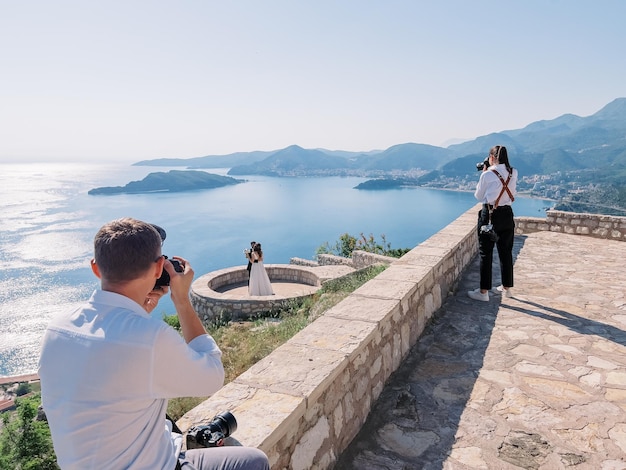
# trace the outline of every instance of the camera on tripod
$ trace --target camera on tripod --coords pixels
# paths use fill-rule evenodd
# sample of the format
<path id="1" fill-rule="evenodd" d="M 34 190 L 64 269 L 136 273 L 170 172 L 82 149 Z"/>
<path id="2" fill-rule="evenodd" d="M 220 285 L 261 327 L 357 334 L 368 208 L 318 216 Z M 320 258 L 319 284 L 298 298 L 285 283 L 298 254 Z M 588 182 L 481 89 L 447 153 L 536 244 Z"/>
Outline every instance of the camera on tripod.
<path id="1" fill-rule="evenodd" d="M 186 440 L 187 449 L 214 447 L 224 446 L 224 439 L 237 430 L 237 422 L 233 414 L 228 411 L 220 413 L 214 417 L 212 421 L 206 425 L 194 426 L 188 430 Z"/>

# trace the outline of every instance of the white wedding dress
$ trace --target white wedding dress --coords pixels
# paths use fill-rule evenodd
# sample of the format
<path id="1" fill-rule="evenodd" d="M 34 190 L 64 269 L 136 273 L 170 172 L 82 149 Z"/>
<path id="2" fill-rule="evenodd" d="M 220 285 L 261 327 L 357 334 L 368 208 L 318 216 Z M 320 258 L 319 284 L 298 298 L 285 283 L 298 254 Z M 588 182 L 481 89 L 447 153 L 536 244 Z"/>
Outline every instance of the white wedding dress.
<path id="1" fill-rule="evenodd" d="M 249 286 L 248 290 L 250 296 L 265 296 L 274 294 L 269 277 L 264 267 L 262 259 L 260 259 L 256 253 L 252 253 L 253 259 L 250 273 Z"/>

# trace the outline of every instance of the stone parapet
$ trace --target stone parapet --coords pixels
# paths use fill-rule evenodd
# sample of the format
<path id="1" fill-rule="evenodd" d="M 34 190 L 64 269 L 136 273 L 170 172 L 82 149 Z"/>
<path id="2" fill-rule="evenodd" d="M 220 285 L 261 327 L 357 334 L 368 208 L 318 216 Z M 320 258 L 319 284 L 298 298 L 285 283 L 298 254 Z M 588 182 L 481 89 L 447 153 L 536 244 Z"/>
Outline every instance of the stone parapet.
<path id="1" fill-rule="evenodd" d="M 343 265 L 354 266 L 352 258 L 350 258 L 329 254 L 317 254 L 318 264 L 323 266 L 338 265 Z"/>
<path id="2" fill-rule="evenodd" d="M 184 431 L 194 425 L 205 424 L 221 411 L 231 410 L 238 420 L 238 428 L 234 438 L 244 445 L 260 448 L 269 456 L 272 469 L 302 470 L 331 468 L 341 453 L 357 434 L 388 379 L 418 340 L 430 318 L 454 288 L 462 272 L 477 253 L 476 218 L 477 206 L 391 264 L 384 272 L 362 286 L 307 327 L 180 419 L 177 424 Z"/>
<path id="3" fill-rule="evenodd" d="M 542 231 L 549 231 L 569 234 L 589 236 L 597 238 L 626 241 L 626 217 L 602 215 L 597 214 L 578 213 L 550 210 L 546 214 L 546 218 L 520 217 L 516 218 L 516 233 L 521 234 Z"/>
<path id="4" fill-rule="evenodd" d="M 356 269 L 361 269 L 379 263 L 388 265 L 396 261 L 397 258 L 376 254 L 360 250 L 354 250 L 350 258 L 329 254 L 317 254 L 317 261 L 307 260 L 299 258 L 290 258 L 290 264 L 304 266 L 334 266 L 341 265 L 350 266 Z"/>
<path id="5" fill-rule="evenodd" d="M 311 267 L 315 266 L 319 266 L 319 264 L 317 261 L 306 259 L 295 257 L 291 258 L 290 259 L 290 264 L 292 265 L 305 266 Z"/>
<path id="6" fill-rule="evenodd" d="M 360 269 L 379 263 L 388 265 L 396 261 L 397 258 L 390 257 L 359 250 L 354 250 L 352 254 L 352 260 L 354 269 Z"/>

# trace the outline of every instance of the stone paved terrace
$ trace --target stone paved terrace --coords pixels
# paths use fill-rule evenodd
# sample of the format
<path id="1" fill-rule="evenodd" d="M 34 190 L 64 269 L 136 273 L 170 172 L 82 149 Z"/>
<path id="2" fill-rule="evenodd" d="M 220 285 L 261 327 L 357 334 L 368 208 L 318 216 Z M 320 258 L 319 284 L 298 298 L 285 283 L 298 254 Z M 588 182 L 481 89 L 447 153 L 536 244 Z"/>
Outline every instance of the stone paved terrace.
<path id="1" fill-rule="evenodd" d="M 517 236 L 515 248 L 515 287 L 512 299 L 493 294 L 489 303 L 472 301 L 465 292 L 478 286 L 478 257 L 465 271 L 455 292 L 447 298 L 418 342 L 387 382 L 360 432 L 334 465 L 337 470 L 399 469 L 542 469 L 611 470 L 626 469 L 626 242 L 544 231 Z M 498 267 L 494 264 L 494 286 L 499 277 Z"/>

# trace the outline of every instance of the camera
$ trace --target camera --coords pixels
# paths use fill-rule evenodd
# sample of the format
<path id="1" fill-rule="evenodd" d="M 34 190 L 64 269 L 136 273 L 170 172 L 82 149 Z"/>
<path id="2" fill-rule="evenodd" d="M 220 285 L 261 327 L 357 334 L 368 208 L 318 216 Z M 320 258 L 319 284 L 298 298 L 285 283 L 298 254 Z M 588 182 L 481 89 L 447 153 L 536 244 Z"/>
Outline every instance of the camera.
<path id="1" fill-rule="evenodd" d="M 154 289 L 160 288 L 161 287 L 170 285 L 170 276 L 166 269 L 164 268 L 161 275 L 157 280 L 155 284 Z M 176 272 L 183 272 L 184 268 L 179 261 L 173 259 L 169 261 L 173 264 L 173 266 Z M 169 258 L 164 255 L 165 260 Z"/>
<path id="2" fill-rule="evenodd" d="M 489 167 L 489 159 L 488 157 L 482 162 L 480 162 L 476 164 L 476 167 L 477 171 L 483 171 L 485 167 Z"/>
<path id="3" fill-rule="evenodd" d="M 188 430 L 186 440 L 187 449 L 203 448 L 210 447 L 218 447 L 224 445 L 224 439 L 232 434 L 237 428 L 237 423 L 233 414 L 229 411 L 224 411 L 215 416 L 211 422 L 206 425 L 194 426 Z"/>
<path id="4" fill-rule="evenodd" d="M 487 225 L 482 225 L 480 228 L 480 232 L 483 233 L 488 233 L 492 231 L 493 231 L 493 225 L 491 224 L 485 224 Z"/>
<path id="5" fill-rule="evenodd" d="M 494 242 L 496 242 L 499 238 L 497 234 L 493 229 L 493 225 L 489 223 L 490 224 L 482 225 L 480 228 L 480 235 L 483 236 L 487 237 L 493 241 Z"/>

